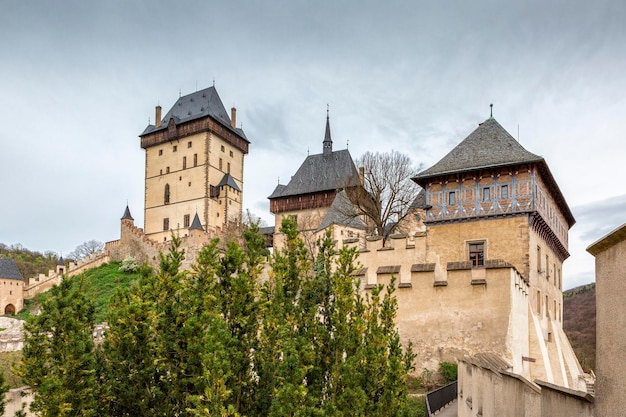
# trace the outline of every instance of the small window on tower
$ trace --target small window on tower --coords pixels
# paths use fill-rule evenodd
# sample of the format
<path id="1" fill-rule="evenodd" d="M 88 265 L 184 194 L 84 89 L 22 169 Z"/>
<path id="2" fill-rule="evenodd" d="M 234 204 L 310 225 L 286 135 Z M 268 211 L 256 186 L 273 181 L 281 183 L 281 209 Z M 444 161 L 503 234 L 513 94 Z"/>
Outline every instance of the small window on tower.
<path id="1" fill-rule="evenodd" d="M 186 169 L 187 165 L 187 160 L 185 155 L 183 158 L 183 169 Z"/>
<path id="2" fill-rule="evenodd" d="M 164 231 L 168 231 L 169 229 L 169 218 L 164 218 L 163 221 L 163 229 Z"/>
<path id="3" fill-rule="evenodd" d="M 221 146 L 221 151 L 224 152 L 225 152 L 225 148 L 222 144 Z"/>
<path id="4" fill-rule="evenodd" d="M 169 173 L 170 172 L 170 168 L 168 167 L 166 167 L 166 173 Z"/>
<path id="5" fill-rule="evenodd" d="M 448 205 L 456 205 L 456 192 L 454 191 L 450 191 L 448 194 Z"/>
<path id="6" fill-rule="evenodd" d="M 190 216 L 189 214 L 185 214 L 184 217 L 184 226 L 185 228 L 189 227 L 190 223 Z"/>
<path id="7" fill-rule="evenodd" d="M 233 151 L 231 151 L 233 150 L 229 151 L 229 156 L 232 157 L 233 157 Z"/>
<path id="8" fill-rule="evenodd" d="M 485 201 L 490 201 L 491 199 L 491 192 L 490 194 L 491 189 L 488 187 L 484 187 L 482 190 L 482 200 Z"/>
<path id="9" fill-rule="evenodd" d="M 192 143 L 190 140 L 187 145 L 189 149 L 190 148 L 192 147 Z"/>
<path id="10" fill-rule="evenodd" d="M 219 170 L 222 170 L 223 168 L 223 163 L 222 158 L 219 158 L 219 162 L 218 164 Z"/>
<path id="11" fill-rule="evenodd" d="M 177 145 L 174 145 L 173 148 L 173 152 L 177 152 Z"/>
<path id="12" fill-rule="evenodd" d="M 162 156 L 163 152 L 162 148 L 161 150 L 160 148 L 158 155 L 161 156 Z"/>
<path id="13" fill-rule="evenodd" d="M 166 184 L 164 188 L 164 204 L 166 204 L 166 205 L 170 203 L 170 188 L 169 184 Z"/>
<path id="14" fill-rule="evenodd" d="M 473 266 L 484 266 L 484 242 L 469 243 L 469 259 Z"/>
<path id="15" fill-rule="evenodd" d="M 194 159 L 193 163 L 194 167 L 196 167 L 198 163 L 198 161 L 197 154 L 194 154 Z"/>
<path id="16" fill-rule="evenodd" d="M 231 165 L 229 161 L 227 164 L 227 172 L 230 173 Z"/>

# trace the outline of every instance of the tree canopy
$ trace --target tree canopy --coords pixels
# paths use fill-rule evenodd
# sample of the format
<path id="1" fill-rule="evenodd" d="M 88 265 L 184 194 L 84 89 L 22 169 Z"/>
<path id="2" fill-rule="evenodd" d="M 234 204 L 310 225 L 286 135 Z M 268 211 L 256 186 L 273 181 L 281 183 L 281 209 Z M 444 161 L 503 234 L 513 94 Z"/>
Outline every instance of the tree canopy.
<path id="1" fill-rule="evenodd" d="M 107 320 L 109 325 L 103 344 L 95 346 L 91 338 L 93 308 L 78 290 L 72 290 L 68 279 L 63 281 L 40 315 L 31 319 L 28 324 L 23 358 L 19 368 L 25 382 L 35 389 L 35 409 L 43 415 L 192 416 L 404 416 L 407 390 L 406 379 L 414 358 L 411 348 L 403 349 L 394 322 L 397 306 L 393 293 L 393 284 L 388 287 L 378 286 L 365 296 L 361 296 L 359 280 L 355 275 L 357 251 L 346 248 L 336 249 L 328 234 L 319 244 L 318 254 L 312 264 L 293 220 L 286 218 L 281 227 L 287 238 L 285 247 L 270 257 L 268 273 L 264 275 L 264 238 L 258 234 L 258 226 L 253 224 L 243 231 L 243 244 L 228 242 L 222 251 L 216 239 L 201 250 L 191 270 L 180 270 L 184 254 L 175 235 L 169 253 L 161 254 L 159 271 L 153 272 L 144 266 L 137 283 L 115 293 Z"/>
<path id="2" fill-rule="evenodd" d="M 356 215 L 365 216 L 375 233 L 385 239 L 392 233 L 396 226 L 409 212 L 410 207 L 419 192 L 420 187 L 410 179 L 418 174 L 420 168 L 414 168 L 409 157 L 405 154 L 394 150 L 386 153 L 378 153 L 366 152 L 356 162 L 358 166 L 363 168 L 364 182 L 363 187 L 353 187 L 347 189 L 349 198 L 354 205 Z"/>

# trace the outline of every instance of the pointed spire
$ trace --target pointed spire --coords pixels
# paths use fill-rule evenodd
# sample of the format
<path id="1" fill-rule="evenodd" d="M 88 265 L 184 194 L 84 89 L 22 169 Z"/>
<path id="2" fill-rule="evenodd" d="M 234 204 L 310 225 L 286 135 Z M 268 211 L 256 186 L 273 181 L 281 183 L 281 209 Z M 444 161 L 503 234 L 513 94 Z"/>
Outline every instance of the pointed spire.
<path id="1" fill-rule="evenodd" d="M 491 103 L 490 106 L 490 119 L 493 119 L 493 103 Z"/>
<path id="2" fill-rule="evenodd" d="M 65 261 L 62 255 L 61 255 L 57 262 L 57 266 L 61 266 L 65 265 Z"/>
<path id="3" fill-rule="evenodd" d="M 128 205 L 127 203 L 122 219 L 121 217 L 121 220 L 134 220 L 134 219 L 131 215 Z"/>
<path id="4" fill-rule="evenodd" d="M 327 103 L 327 115 L 326 126 L 325 135 L 323 143 L 323 154 L 326 155 L 332 153 L 332 142 L 330 129 L 329 118 L 329 106 Z"/>
<path id="5" fill-rule="evenodd" d="M 189 230 L 197 230 L 204 231 L 204 229 L 202 226 L 198 215 L 197 212 L 196 213 L 193 220 L 191 226 L 190 224 Z"/>

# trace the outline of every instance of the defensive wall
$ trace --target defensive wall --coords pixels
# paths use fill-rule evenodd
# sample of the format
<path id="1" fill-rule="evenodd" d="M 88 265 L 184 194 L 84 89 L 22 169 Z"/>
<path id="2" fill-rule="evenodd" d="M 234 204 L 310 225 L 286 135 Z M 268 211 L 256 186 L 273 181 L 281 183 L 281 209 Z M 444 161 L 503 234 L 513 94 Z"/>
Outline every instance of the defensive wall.
<path id="1" fill-rule="evenodd" d="M 518 374 L 511 371 L 511 365 L 496 355 L 482 353 L 461 359 L 459 363 L 458 373 L 459 377 L 458 394 L 458 417 L 498 416 L 503 417 L 594 417 L 594 400 L 593 396 L 585 392 L 567 388 L 536 379 L 532 381 Z"/>

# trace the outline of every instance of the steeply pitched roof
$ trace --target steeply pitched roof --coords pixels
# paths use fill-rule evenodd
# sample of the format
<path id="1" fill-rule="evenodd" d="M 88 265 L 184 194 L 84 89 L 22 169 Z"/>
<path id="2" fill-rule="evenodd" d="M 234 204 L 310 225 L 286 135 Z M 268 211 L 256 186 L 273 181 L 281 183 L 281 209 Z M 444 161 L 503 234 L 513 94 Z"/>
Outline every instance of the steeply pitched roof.
<path id="1" fill-rule="evenodd" d="M 172 117 L 177 125 L 197 119 L 209 116 L 219 122 L 228 129 L 234 132 L 247 141 L 246 137 L 242 130 L 238 128 L 232 128 L 230 118 L 214 86 L 180 97 L 169 111 L 165 115 L 160 126 L 148 125 L 141 136 L 167 128 L 169 121 Z"/>
<path id="2" fill-rule="evenodd" d="M 134 220 L 132 216 L 131 215 L 128 205 L 127 205 L 124 212 L 123 217 L 122 216 L 121 220 L 129 219 L 127 220 Z"/>
<path id="3" fill-rule="evenodd" d="M 222 187 L 220 186 L 226 185 L 236 190 L 241 192 L 241 190 L 236 183 L 233 177 L 228 173 L 226 173 L 223 177 L 221 181 L 217 184 L 217 187 Z"/>
<path id="4" fill-rule="evenodd" d="M 575 220 L 544 158 L 528 151 L 518 142 L 493 118 L 489 118 L 478 126 L 472 133 L 438 162 L 412 179 L 423 188 L 429 178 L 477 170 L 485 168 L 509 166 L 527 163 L 532 163 L 537 165 L 541 174 L 567 220 L 570 227 L 574 224 Z"/>
<path id="5" fill-rule="evenodd" d="M 0 278 L 7 279 L 12 279 L 24 281 L 24 279 L 13 260 L 6 258 L 0 258 Z"/>
<path id="6" fill-rule="evenodd" d="M 317 229 L 317 231 L 322 230 L 331 225 L 339 225 L 361 229 L 365 229 L 365 226 L 361 219 L 357 215 L 353 205 L 347 196 L 345 190 L 340 191 L 342 192 L 337 193 L 326 215 Z"/>
<path id="7" fill-rule="evenodd" d="M 65 261 L 63 257 L 62 256 L 58 259 L 57 264 L 57 266 L 63 266 L 65 265 Z"/>
<path id="8" fill-rule="evenodd" d="M 196 213 L 192 222 L 189 228 L 189 230 L 197 230 L 204 231 L 204 229 L 201 224 L 198 214 Z"/>
<path id="9" fill-rule="evenodd" d="M 515 165 L 516 164 L 543 161 L 543 158 L 528 151 L 524 148 L 493 118 L 489 118 L 478 126 L 472 133 L 438 162 L 434 165 L 418 174 L 415 179 L 420 185 L 424 185 L 424 179 L 436 176 L 475 170 L 488 167 Z"/>
<path id="10" fill-rule="evenodd" d="M 341 150 L 323 154 L 309 155 L 286 186 L 277 186 L 273 193 L 268 198 L 270 199 L 289 196 L 299 195 L 323 191 L 335 190 L 360 185 L 360 178 L 351 156 L 348 150 Z"/>

